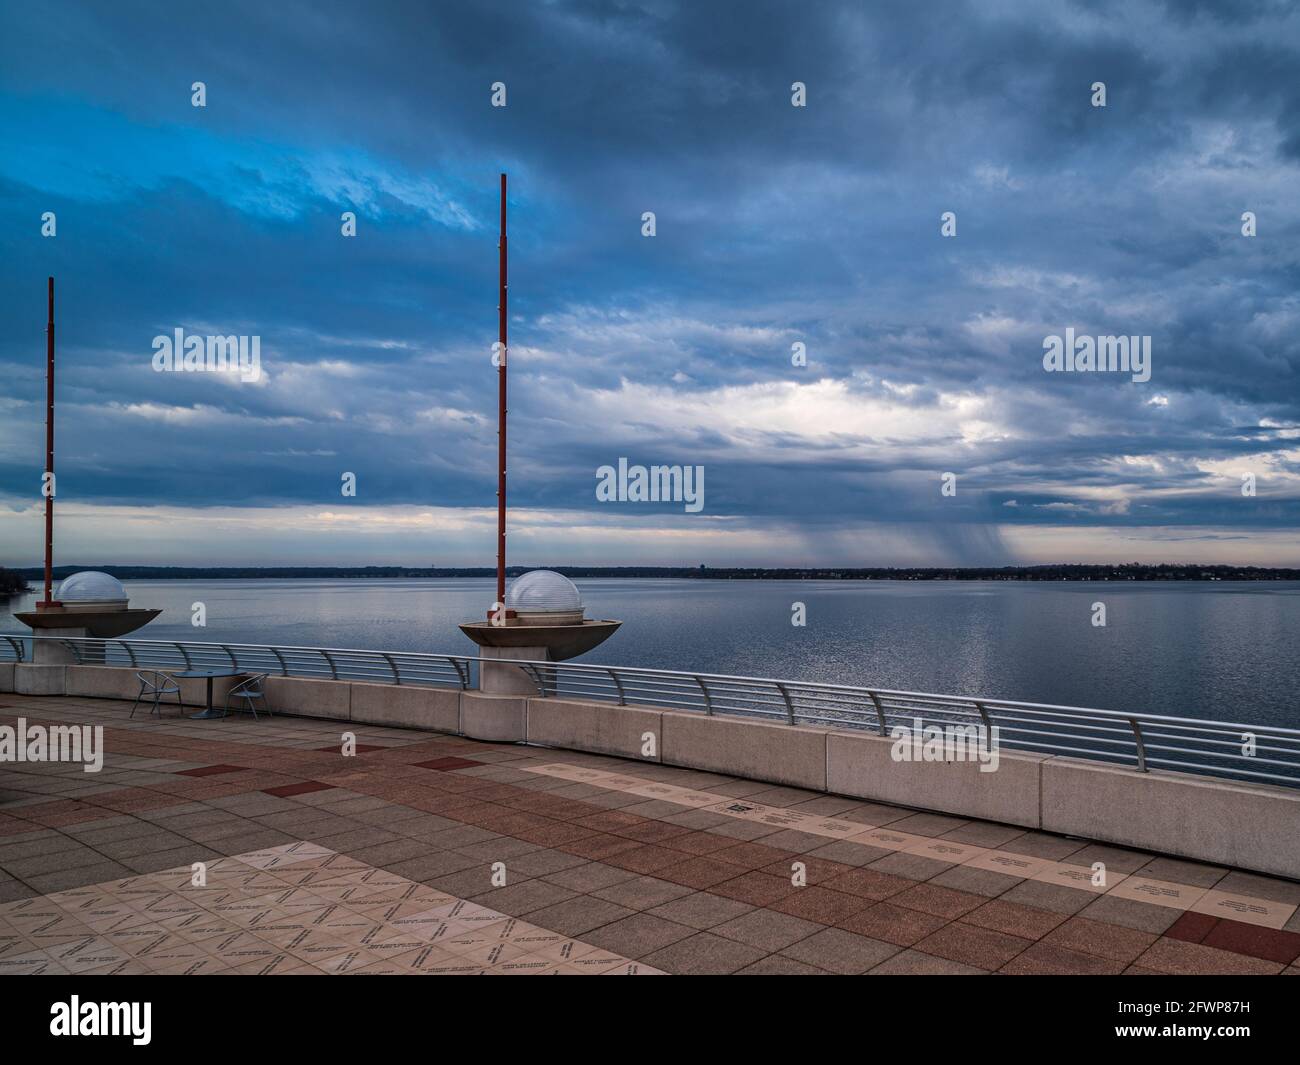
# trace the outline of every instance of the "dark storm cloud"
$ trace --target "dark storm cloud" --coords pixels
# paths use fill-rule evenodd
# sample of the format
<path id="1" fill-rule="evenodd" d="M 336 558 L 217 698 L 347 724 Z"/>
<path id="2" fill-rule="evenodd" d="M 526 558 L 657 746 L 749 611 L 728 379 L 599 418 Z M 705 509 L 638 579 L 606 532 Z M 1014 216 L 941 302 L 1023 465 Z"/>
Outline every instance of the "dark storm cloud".
<path id="1" fill-rule="evenodd" d="M 494 469 L 495 173 L 511 171 L 512 497 L 522 506 L 591 509 L 593 522 L 616 519 L 594 502 L 594 468 L 618 459 L 706 464 L 710 512 L 776 525 L 840 526 L 867 519 L 930 523 L 951 550 L 990 557 L 998 524 L 1295 526 L 1300 348 L 1300 226 L 1294 193 L 1300 168 L 1300 19 L 1287 4 L 540 3 L 52 6 L 9 11 L 0 41 L 0 420 L 0 493 L 30 498 L 39 456 L 44 275 L 60 278 L 61 490 L 83 501 L 237 506 L 337 502 L 340 471 L 357 471 L 369 503 L 491 506 Z M 261 335 L 267 379 L 254 387 L 150 370 L 151 338 L 175 329 Z M 1153 380 L 1044 374 L 1042 339 L 1064 330 L 1153 336 Z M 1243 508 L 1236 471 L 1255 470 L 1271 499 Z M 961 478 L 958 499 L 941 501 L 936 482 L 949 470 Z M 958 213 L 958 238 L 939 238 L 939 213 Z M 341 211 L 358 212 L 358 238 L 339 237 Z M 59 238 L 39 237 L 41 212 L 58 213 Z M 489 85 L 507 82 L 509 107 L 488 107 Z M 207 82 L 209 107 L 189 107 L 192 81 Z M 1242 211 L 1258 212 L 1259 237 L 1240 236 Z M 808 108 L 790 107 L 791 82 L 808 84 Z M 1108 107 L 1088 106 L 1092 82 L 1107 83 Z M 657 238 L 640 237 L 641 212 L 657 212 Z M 807 343 L 810 366 L 790 366 L 792 342 Z"/>

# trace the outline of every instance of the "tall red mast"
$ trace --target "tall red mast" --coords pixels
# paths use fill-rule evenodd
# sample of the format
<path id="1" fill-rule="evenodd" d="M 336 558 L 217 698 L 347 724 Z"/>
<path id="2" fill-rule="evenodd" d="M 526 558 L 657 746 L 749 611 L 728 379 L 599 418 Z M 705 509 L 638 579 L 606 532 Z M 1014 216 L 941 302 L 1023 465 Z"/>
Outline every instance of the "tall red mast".
<path id="1" fill-rule="evenodd" d="M 43 601 L 37 606 L 46 607 L 57 605 L 52 601 L 52 553 L 53 549 L 54 465 L 54 374 L 55 330 L 54 307 L 54 279 L 51 275 L 48 280 L 47 363 L 47 407 L 46 432 L 45 524 L 44 589 Z"/>
<path id="2" fill-rule="evenodd" d="M 499 300 L 499 360 L 498 375 L 499 393 L 498 464 L 499 470 L 498 485 L 497 578 L 496 599 L 504 618 L 505 586 L 506 501 L 507 415 L 507 248 L 506 225 L 506 173 L 501 173 L 500 178 Z"/>

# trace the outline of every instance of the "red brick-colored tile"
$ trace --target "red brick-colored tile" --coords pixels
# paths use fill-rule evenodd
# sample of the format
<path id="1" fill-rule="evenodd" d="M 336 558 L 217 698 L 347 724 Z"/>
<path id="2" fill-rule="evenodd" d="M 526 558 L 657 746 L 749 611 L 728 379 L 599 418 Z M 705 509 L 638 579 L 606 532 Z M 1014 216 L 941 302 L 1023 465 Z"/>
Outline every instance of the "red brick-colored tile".
<path id="1" fill-rule="evenodd" d="M 248 771 L 246 767 L 224 764 L 217 764 L 181 771 L 177 771 L 176 775 L 192 777 L 204 777 L 223 774 Z"/>
<path id="2" fill-rule="evenodd" d="M 1196 913 L 1188 911 L 1182 914 L 1164 933 L 1166 937 L 1192 943 L 1201 943 L 1220 920 L 1212 915 Z"/>
<path id="3" fill-rule="evenodd" d="M 485 763 L 469 759 L 454 757 L 442 757 L 412 764 L 422 768 L 443 771 L 447 771 L 481 765 Z"/>
<path id="4" fill-rule="evenodd" d="M 1289 965 L 1300 956 L 1300 933 L 1271 929 L 1223 918 L 1209 932 L 1201 942 L 1205 945 L 1257 958 Z"/>
<path id="5" fill-rule="evenodd" d="M 310 793 L 333 788 L 334 785 L 322 783 L 317 781 L 306 781 L 298 783 L 286 785 L 262 790 L 267 794 L 279 797 L 292 797 L 297 795 Z"/>

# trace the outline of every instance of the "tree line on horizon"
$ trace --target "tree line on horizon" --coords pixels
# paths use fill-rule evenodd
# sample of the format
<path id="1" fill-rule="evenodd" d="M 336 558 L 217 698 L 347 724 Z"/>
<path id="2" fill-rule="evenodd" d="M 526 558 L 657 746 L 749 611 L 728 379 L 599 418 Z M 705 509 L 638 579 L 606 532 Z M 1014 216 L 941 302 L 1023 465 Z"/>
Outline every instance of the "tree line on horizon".
<path id="1" fill-rule="evenodd" d="M 549 568 L 571 578 L 675 578 L 725 580 L 946 580 L 1131 581 L 1300 580 L 1300 568 L 1161 563 L 1157 564 L 1127 563 L 1119 564 L 1052 564 L 1029 566 L 974 567 L 752 567 L 576 566 L 508 566 L 507 575 L 513 578 L 532 569 Z M 97 569 L 123 580 L 164 579 L 412 579 L 493 577 L 496 571 L 491 567 L 415 567 L 393 566 L 327 567 L 249 566 L 225 567 L 94 565 L 55 566 L 54 575 L 58 580 L 80 570 Z M 0 568 L 0 595 L 25 592 L 28 580 L 43 578 L 43 567 L 9 569 Z"/>

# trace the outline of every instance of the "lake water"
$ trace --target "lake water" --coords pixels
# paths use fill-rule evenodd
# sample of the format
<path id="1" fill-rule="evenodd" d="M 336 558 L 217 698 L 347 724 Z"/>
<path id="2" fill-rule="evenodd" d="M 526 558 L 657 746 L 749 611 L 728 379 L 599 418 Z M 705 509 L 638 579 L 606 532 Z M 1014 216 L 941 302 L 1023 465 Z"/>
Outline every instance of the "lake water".
<path id="1" fill-rule="evenodd" d="M 621 619 L 625 624 L 609 641 L 580 661 L 667 669 L 830 682 L 1300 727 L 1300 582 L 1189 583 L 730 581 L 656 580 L 578 580 L 590 617 Z M 133 606 L 163 607 L 165 613 L 136 637 L 473 654 L 475 648 L 455 627 L 459 621 L 483 618 L 495 590 L 491 579 L 442 580 L 267 580 L 126 582 Z M 9 611 L 30 608 L 35 595 L 0 602 L 0 632 L 26 632 Z M 207 606 L 207 628 L 190 626 L 191 605 L 201 601 Z M 807 626 L 791 626 L 792 603 L 806 604 Z M 1106 627 L 1091 624 L 1096 601 L 1106 604 Z"/>

